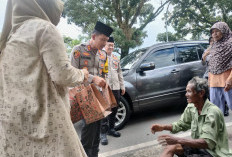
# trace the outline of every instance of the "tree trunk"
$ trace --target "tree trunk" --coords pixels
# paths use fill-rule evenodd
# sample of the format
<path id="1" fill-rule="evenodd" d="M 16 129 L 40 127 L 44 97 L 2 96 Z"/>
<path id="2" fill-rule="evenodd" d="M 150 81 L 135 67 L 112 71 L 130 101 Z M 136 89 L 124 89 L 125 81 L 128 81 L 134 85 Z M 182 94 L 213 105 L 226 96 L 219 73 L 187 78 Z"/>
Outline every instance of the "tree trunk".
<path id="1" fill-rule="evenodd" d="M 125 43 L 122 45 L 121 50 L 121 59 L 125 57 L 129 52 L 129 48 L 130 48 L 128 45 L 128 44 L 132 37 L 132 35 L 131 30 L 132 32 L 131 28 L 128 28 L 128 25 L 123 25 L 123 27 L 121 28 L 123 31 L 125 35 L 126 39 Z"/>
<path id="2" fill-rule="evenodd" d="M 121 48 L 121 59 L 125 57 L 129 52 L 129 46 L 125 46 Z"/>

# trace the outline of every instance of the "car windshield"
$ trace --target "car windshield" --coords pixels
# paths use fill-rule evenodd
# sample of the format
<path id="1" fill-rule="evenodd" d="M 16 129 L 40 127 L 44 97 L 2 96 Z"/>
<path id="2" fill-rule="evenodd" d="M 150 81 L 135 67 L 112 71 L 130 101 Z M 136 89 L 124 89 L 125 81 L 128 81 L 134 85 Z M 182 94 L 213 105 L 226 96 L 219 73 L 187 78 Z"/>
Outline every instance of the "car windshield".
<path id="1" fill-rule="evenodd" d="M 139 60 L 142 55 L 146 52 L 147 48 L 143 48 L 145 49 L 138 50 L 131 53 L 130 53 L 122 59 L 120 63 L 122 70 L 129 70 L 134 64 L 135 63 Z"/>

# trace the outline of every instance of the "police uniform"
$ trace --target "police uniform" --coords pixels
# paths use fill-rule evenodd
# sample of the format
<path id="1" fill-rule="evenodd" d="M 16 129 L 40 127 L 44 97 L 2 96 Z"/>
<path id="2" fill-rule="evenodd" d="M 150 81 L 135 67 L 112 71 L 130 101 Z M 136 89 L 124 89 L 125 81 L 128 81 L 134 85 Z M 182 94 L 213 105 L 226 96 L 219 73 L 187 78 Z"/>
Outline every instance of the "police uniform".
<path id="1" fill-rule="evenodd" d="M 111 56 L 107 56 L 107 58 L 108 68 L 107 67 L 107 65 L 104 66 L 103 72 L 105 72 L 106 73 L 105 77 L 106 81 L 109 85 L 116 99 L 117 103 L 118 104 L 119 104 L 120 98 L 120 90 L 125 90 L 124 82 L 122 72 L 120 65 L 120 61 L 116 55 L 111 54 Z M 108 117 L 109 127 L 109 131 L 113 129 L 114 129 L 115 123 L 115 118 L 117 111 L 117 107 L 113 108 L 112 107 L 112 112 Z M 109 70 L 107 71 L 104 69 L 108 69 Z"/>
<path id="2" fill-rule="evenodd" d="M 106 60 L 106 54 L 104 51 L 100 50 L 96 50 L 92 49 L 88 41 L 87 43 L 81 44 L 77 46 L 74 47 L 71 54 L 71 64 L 75 67 L 79 69 L 84 69 L 88 70 L 89 74 L 88 82 L 91 83 L 93 78 L 93 76 L 99 76 L 104 78 L 103 73 L 102 73 Z"/>
<path id="3" fill-rule="evenodd" d="M 88 83 L 92 82 L 94 76 L 96 76 L 103 77 L 102 72 L 104 65 L 106 61 L 106 54 L 104 51 L 100 50 L 92 49 L 89 42 L 86 42 L 88 43 L 78 45 L 73 48 L 71 55 L 71 64 L 75 67 L 79 69 L 87 69 L 89 73 Z M 84 148 L 88 157 L 97 157 L 98 155 L 100 139 L 100 124 L 101 126 L 100 120 L 87 125 L 84 121 L 84 124 L 81 131 L 81 141 Z M 109 37 L 113 30 L 108 26 L 98 21 L 94 29 L 101 33 Z"/>
<path id="4" fill-rule="evenodd" d="M 106 80 L 109 85 L 112 91 L 113 90 L 125 90 L 124 82 L 122 72 L 120 65 L 120 61 L 117 56 L 116 56 L 112 54 L 110 55 L 112 56 L 107 56 L 108 68 L 105 68 L 109 70 L 108 71 L 106 76 Z M 105 71 L 105 69 L 102 70 Z"/>
<path id="5" fill-rule="evenodd" d="M 124 82 L 122 72 L 120 65 L 120 61 L 117 56 L 116 56 L 112 54 L 110 55 L 111 56 L 107 55 L 107 60 L 103 69 L 103 72 L 105 76 L 106 81 L 111 89 L 116 99 L 117 103 L 118 105 L 119 103 L 120 97 L 121 96 L 120 91 L 121 90 L 125 90 Z M 108 143 L 107 136 L 106 138 L 106 133 L 115 137 L 120 137 L 120 133 L 115 131 L 114 126 L 115 128 L 116 115 L 118 107 L 114 107 L 116 108 L 112 108 L 112 113 L 106 118 L 102 120 L 101 125 L 101 142 L 103 145 L 107 145 Z M 114 43 L 114 41 L 112 37 L 111 36 L 108 42 L 110 42 Z M 107 127 L 107 131 L 106 129 Z"/>

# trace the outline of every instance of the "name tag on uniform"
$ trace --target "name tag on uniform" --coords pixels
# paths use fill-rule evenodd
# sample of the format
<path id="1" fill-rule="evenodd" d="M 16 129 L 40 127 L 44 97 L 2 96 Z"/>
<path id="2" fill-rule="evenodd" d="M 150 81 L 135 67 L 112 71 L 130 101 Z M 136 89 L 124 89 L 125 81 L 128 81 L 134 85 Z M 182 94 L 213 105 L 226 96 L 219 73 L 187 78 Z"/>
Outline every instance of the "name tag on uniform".
<path id="1" fill-rule="evenodd" d="M 91 57 L 85 56 L 81 56 L 82 59 L 87 59 L 91 60 Z"/>

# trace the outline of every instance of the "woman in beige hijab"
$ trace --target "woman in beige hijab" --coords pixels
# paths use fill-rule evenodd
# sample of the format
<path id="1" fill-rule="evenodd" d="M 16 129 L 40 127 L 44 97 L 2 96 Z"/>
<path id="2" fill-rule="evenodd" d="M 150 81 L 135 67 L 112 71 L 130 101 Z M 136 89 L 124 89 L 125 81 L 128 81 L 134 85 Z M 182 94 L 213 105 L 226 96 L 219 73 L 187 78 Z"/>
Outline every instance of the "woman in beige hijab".
<path id="1" fill-rule="evenodd" d="M 86 157 L 85 153 L 70 119 L 70 109 L 68 91 L 68 86 L 75 86 L 81 83 L 88 78 L 88 72 L 84 70 L 79 70 L 71 66 L 68 58 L 65 52 L 66 50 L 61 36 L 54 25 L 58 24 L 63 7 L 63 3 L 59 0 L 8 0 L 5 22 L 0 40 L 0 136 L 0 157 L 10 156 L 19 157 Z"/>

